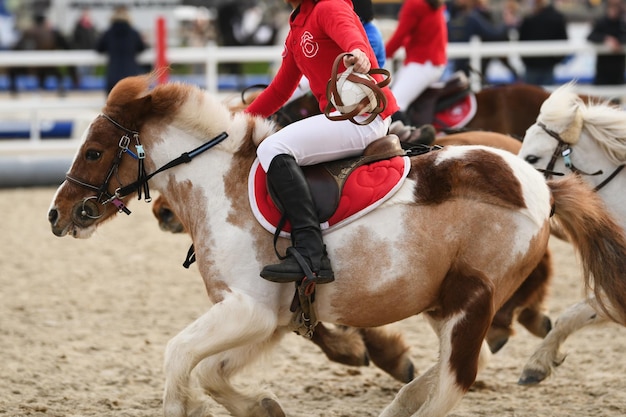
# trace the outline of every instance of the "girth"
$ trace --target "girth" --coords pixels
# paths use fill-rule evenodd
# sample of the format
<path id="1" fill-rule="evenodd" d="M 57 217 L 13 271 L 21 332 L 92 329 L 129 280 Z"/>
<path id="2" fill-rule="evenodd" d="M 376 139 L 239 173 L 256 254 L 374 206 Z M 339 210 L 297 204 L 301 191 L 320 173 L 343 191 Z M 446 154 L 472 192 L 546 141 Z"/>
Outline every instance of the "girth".
<path id="1" fill-rule="evenodd" d="M 344 184 L 350 173 L 360 166 L 381 160 L 407 154 L 401 147 L 398 137 L 392 134 L 383 137 L 371 143 L 360 157 L 349 158 L 301 167 L 309 186 L 316 208 L 320 224 L 326 221 L 336 212 Z M 268 187 L 268 191 L 274 203 L 280 210 L 284 211 L 273 192 L 272 187 Z"/>

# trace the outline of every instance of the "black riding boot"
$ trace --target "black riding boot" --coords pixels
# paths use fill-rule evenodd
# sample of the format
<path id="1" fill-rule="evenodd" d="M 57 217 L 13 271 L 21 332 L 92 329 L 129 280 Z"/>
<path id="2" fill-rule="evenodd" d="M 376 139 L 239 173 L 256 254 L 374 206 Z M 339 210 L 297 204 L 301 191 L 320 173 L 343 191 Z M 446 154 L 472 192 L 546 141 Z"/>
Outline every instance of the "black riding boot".
<path id="1" fill-rule="evenodd" d="M 273 159 L 267 172 L 267 179 L 285 214 L 291 225 L 291 231 L 292 247 L 287 250 L 289 256 L 280 263 L 265 266 L 260 275 L 267 280 L 280 283 L 297 281 L 303 278 L 305 274 L 296 257 L 300 254 L 315 276 L 315 282 L 320 284 L 334 281 L 334 275 L 323 241 L 318 216 L 311 195 L 308 184 L 300 167 L 292 156 L 285 154 L 280 154 Z M 294 250 L 298 254 L 293 254 Z"/>

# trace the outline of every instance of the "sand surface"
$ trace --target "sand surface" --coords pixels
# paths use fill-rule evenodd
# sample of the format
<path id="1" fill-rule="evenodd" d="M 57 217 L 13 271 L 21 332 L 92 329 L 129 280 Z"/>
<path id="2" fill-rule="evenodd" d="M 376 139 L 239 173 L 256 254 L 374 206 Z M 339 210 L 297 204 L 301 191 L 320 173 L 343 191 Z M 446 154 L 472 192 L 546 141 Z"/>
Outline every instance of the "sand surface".
<path id="1" fill-rule="evenodd" d="M 163 353 L 166 342 L 209 307 L 198 271 L 181 267 L 190 242 L 188 236 L 167 234 L 159 230 L 147 203 L 134 201 L 131 216 L 122 215 L 104 226 L 89 240 L 58 238 L 51 233 L 46 217 L 55 188 L 0 189 L 0 212 L 3 218 L 0 234 L 0 416 L 113 416 L 142 417 L 162 415 Z M 497 354 L 451 417 L 575 416 L 622 417 L 626 414 L 626 329 L 612 324 L 583 330 L 568 340 L 563 348 L 570 355 L 554 375 L 536 388 L 516 385 L 522 366 L 540 341 L 518 325 L 518 334 Z M 316 346 L 297 335 L 287 335 L 265 366 L 258 366 L 236 381 L 241 384 L 267 385 L 278 396 L 288 416 L 358 417 L 375 416 L 391 401 L 401 384 L 373 366 L 356 368 L 330 363 Z M 569 244 L 552 239 L 555 274 L 549 306 L 553 320 L 567 306 L 581 298 L 582 290 L 577 261 Z M 436 339 L 425 321 L 418 316 L 393 325 L 402 330 L 412 347 L 411 355 L 419 372 L 426 370 L 436 358 Z M 217 404 L 212 409 L 213 417 L 229 415 Z"/>

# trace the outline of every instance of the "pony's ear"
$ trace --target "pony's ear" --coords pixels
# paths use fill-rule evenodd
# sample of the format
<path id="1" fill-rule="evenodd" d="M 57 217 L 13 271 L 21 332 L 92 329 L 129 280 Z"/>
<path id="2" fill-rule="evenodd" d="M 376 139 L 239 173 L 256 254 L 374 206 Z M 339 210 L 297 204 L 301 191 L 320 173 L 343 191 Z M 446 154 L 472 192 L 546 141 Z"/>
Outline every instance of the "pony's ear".
<path id="1" fill-rule="evenodd" d="M 561 134 L 561 139 L 565 142 L 569 144 L 575 144 L 579 141 L 582 130 L 583 124 L 583 115 L 581 110 L 578 106 L 574 113 L 570 124 Z"/>
<path id="2" fill-rule="evenodd" d="M 148 114 L 150 114 L 152 107 L 152 94 L 147 95 L 136 99 L 129 103 L 125 110 L 124 118 L 140 125 L 141 125 Z"/>

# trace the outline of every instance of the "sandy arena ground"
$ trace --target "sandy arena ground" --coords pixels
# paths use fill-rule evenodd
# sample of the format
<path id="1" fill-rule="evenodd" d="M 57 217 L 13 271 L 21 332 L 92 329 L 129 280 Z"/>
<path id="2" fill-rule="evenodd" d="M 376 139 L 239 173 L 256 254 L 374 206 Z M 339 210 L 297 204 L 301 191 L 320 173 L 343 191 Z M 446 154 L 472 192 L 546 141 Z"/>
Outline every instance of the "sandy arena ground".
<path id="1" fill-rule="evenodd" d="M 147 417 L 161 415 L 163 381 L 162 364 L 164 347 L 168 340 L 209 307 L 197 269 L 185 270 L 181 265 L 190 243 L 188 237 L 160 232 L 147 204 L 135 201 L 130 207 L 133 213 L 106 224 L 89 241 L 54 237 L 45 218 L 55 188 L 0 189 L 0 212 L 3 216 L 0 237 L 0 416 L 52 417 L 81 416 Z M 518 325 L 518 334 L 499 352 L 451 417 L 483 416 L 496 417 L 542 416 L 623 417 L 626 413 L 626 360 L 623 353 L 626 345 L 626 329 L 613 324 L 579 332 L 563 346 L 570 356 L 554 375 L 538 387 L 520 387 L 516 383 L 524 363 L 539 341 Z M 270 387 L 278 396 L 288 416 L 358 417 L 377 416 L 402 385 L 375 367 L 353 368 L 329 362 L 317 347 L 297 335 L 287 335 L 265 367 L 256 367 L 237 382 Z M 576 258 L 568 244 L 552 239 L 556 274 L 549 306 L 553 319 L 567 306 L 580 299 L 582 291 Z M 423 318 L 415 317 L 396 324 L 412 345 L 411 353 L 419 373 L 427 369 L 436 358 L 436 340 Z M 228 416 L 224 409 L 215 404 L 212 417 Z"/>

